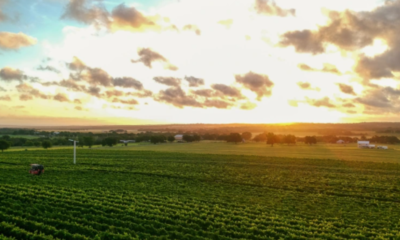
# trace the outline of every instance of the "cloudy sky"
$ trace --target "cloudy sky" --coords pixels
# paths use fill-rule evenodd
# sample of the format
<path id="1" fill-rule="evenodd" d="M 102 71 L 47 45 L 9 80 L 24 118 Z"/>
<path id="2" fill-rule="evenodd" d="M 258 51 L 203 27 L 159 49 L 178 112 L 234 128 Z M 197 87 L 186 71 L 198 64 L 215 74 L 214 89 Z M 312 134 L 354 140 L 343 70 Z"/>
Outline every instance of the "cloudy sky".
<path id="1" fill-rule="evenodd" d="M 0 125 L 69 125 L 191 123 L 239 123 L 400 121 L 400 0 L 302 0 L 140 0 L 134 1 L 84 0 L 0 0 Z"/>

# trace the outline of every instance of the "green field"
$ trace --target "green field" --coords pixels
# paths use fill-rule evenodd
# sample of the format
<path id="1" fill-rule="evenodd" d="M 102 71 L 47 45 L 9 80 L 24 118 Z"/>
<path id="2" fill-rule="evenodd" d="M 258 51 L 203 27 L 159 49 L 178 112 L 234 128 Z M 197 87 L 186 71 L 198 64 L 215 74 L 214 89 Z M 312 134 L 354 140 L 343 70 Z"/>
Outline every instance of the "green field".
<path id="1" fill-rule="evenodd" d="M 116 149 L 122 149 L 152 151 L 175 152 L 207 154 L 224 154 L 247 155 L 251 155 L 277 157 L 304 158 L 323 159 L 333 159 L 338 160 L 361 161 L 392 162 L 400 163 L 400 145 L 387 145 L 390 149 L 386 150 L 372 149 L 361 149 L 357 148 L 356 144 L 348 144 L 344 145 L 336 144 L 319 144 L 311 146 L 300 143 L 292 146 L 277 144 L 272 147 L 263 143 L 257 143 L 253 142 L 236 144 L 224 142 L 217 142 L 204 141 L 196 143 L 181 143 L 157 144 L 157 145 L 146 143 L 131 144 L 127 147 L 119 145 L 112 147 Z M 109 149 L 109 147 L 100 147 L 103 149 Z"/>
<path id="2" fill-rule="evenodd" d="M 30 135 L 7 135 L 10 136 L 12 138 L 22 138 L 31 139 L 35 139 L 39 138 L 38 136 Z M 0 138 L 3 136 L 5 135 L 0 135 Z"/>
<path id="3" fill-rule="evenodd" d="M 400 209 L 400 165 L 392 163 L 345 161 L 299 158 L 157 152 L 151 151 L 135 151 L 133 146 L 124 150 L 116 148 L 80 149 L 76 165 L 72 164 L 71 149 L 24 151 L 11 151 L 0 154 L 0 239 L 205 239 L 400 239 L 399 221 Z M 29 163 L 43 163 L 46 170 L 42 176 L 28 175 Z"/>

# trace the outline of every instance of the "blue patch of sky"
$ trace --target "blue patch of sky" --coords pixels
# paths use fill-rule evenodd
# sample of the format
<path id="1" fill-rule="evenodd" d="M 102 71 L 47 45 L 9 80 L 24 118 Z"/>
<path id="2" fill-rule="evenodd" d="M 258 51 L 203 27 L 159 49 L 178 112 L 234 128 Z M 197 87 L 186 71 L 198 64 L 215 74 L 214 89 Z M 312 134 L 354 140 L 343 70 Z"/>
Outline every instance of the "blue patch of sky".
<path id="1" fill-rule="evenodd" d="M 35 0 L 31 1 L 23 0 L 10 0 L 7 4 L 3 6 L 2 11 L 10 17 L 10 21 L 0 22 L 0 31 L 7 32 L 17 33 L 21 32 L 37 39 L 37 45 L 22 48 L 18 50 L 0 50 L 0 68 L 7 66 L 18 68 L 26 67 L 26 63 L 40 63 L 42 59 L 46 57 L 42 44 L 44 40 L 52 44 L 57 44 L 63 40 L 63 30 L 65 26 L 85 27 L 85 24 L 69 19 L 61 19 L 64 14 L 68 1 L 46 0 Z M 103 1 L 93 1 L 92 4 L 96 4 L 100 2 L 110 13 L 112 9 L 120 4 L 132 5 L 137 6 L 138 10 L 146 11 L 157 6 L 176 0 L 147 0 L 125 1 L 115 1 L 105 0 Z"/>

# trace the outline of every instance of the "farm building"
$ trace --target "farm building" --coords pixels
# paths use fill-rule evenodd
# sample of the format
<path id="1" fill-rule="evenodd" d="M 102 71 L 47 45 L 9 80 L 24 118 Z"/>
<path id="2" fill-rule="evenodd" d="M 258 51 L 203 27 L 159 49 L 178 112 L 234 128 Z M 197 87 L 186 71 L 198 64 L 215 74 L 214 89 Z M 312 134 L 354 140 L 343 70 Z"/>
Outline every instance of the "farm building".
<path id="1" fill-rule="evenodd" d="M 377 149 L 383 149 L 387 150 L 389 148 L 386 146 L 377 146 Z"/>
<path id="2" fill-rule="evenodd" d="M 174 136 L 175 140 L 180 141 L 184 140 L 183 139 L 183 135 L 176 135 Z"/>
<path id="3" fill-rule="evenodd" d="M 358 141 L 357 144 L 358 144 L 358 148 L 375 148 L 375 145 L 371 145 L 369 141 Z"/>
<path id="4" fill-rule="evenodd" d="M 340 144 L 344 144 L 345 142 L 346 141 L 339 139 L 341 140 L 339 140 L 335 143 Z"/>

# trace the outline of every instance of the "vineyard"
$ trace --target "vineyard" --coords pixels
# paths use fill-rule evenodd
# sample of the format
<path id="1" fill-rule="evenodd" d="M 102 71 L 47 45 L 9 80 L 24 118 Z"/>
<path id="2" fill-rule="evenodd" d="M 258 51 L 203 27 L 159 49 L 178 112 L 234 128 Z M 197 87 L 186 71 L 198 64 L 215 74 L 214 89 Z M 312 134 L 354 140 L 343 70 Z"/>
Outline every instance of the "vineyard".
<path id="1" fill-rule="evenodd" d="M 77 164 L 73 166 L 71 150 L 8 152 L 0 153 L 0 239 L 291 239 L 400 239 L 400 164 L 390 163 L 306 159 L 229 155 L 221 155 L 120 150 L 94 150 L 85 149 L 78 152 Z M 39 163 L 45 165 L 46 173 L 40 176 L 28 175 L 30 163 Z"/>

